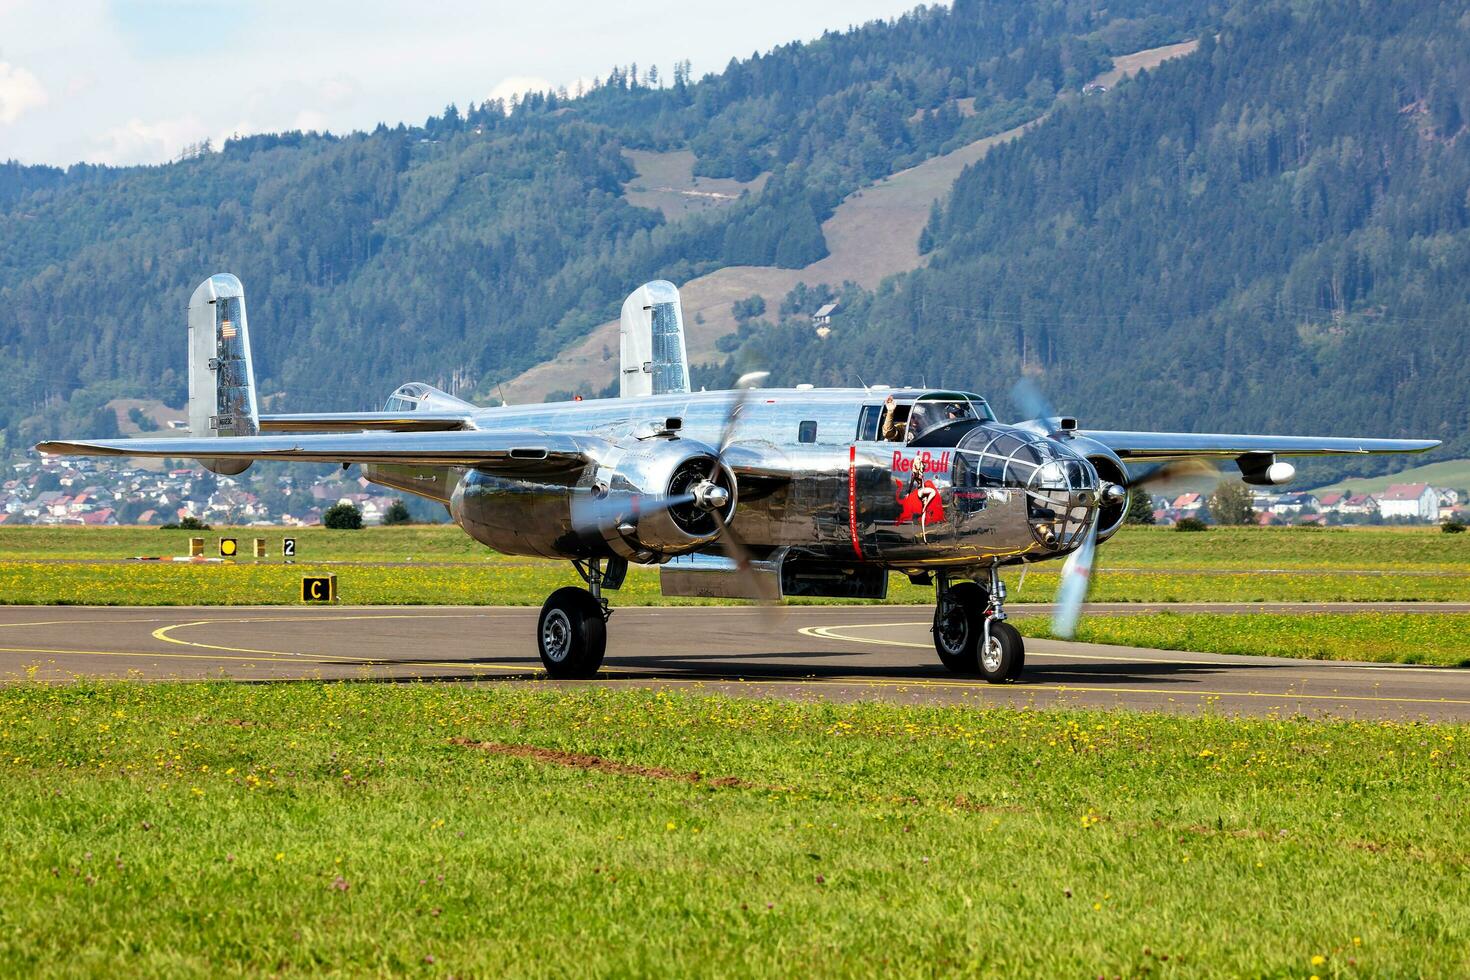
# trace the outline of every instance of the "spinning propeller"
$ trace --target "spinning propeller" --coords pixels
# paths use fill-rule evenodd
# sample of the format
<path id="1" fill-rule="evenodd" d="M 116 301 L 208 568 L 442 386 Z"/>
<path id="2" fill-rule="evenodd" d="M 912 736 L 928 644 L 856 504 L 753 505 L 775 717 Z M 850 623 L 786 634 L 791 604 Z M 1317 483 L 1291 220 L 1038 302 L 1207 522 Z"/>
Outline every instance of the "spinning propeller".
<path id="1" fill-rule="evenodd" d="M 1051 626 L 1053 635 L 1067 639 L 1073 638 L 1090 585 L 1097 549 L 1098 510 L 1094 510 L 1083 543 L 1067 557 L 1062 568 Z M 1222 478 L 1217 466 L 1202 460 L 1187 460 L 1163 464 L 1121 485 L 1126 490 L 1139 489 L 1165 491 L 1180 484 L 1211 489 Z M 1023 413 L 1053 435 L 1061 431 L 1061 420 L 1036 384 L 1028 378 L 1022 378 L 1012 389 L 1013 400 Z"/>
<path id="2" fill-rule="evenodd" d="M 732 443 L 740 416 L 755 389 L 770 375 L 767 371 L 756 371 L 743 374 L 735 384 L 736 396 L 725 419 L 707 471 L 692 461 L 676 473 L 667 491 L 610 492 L 605 489 L 581 499 L 575 524 L 581 533 L 603 535 L 608 532 L 633 533 L 641 520 L 667 511 L 683 528 L 693 528 L 707 518 L 714 528 L 713 539 L 732 560 L 753 594 L 759 595 L 762 603 L 774 604 L 779 598 L 779 589 L 765 576 L 757 575 L 753 569 L 750 549 L 730 525 L 727 516 L 733 495 L 732 472 L 725 464 L 725 456 Z"/>
<path id="3" fill-rule="evenodd" d="M 774 604 L 779 601 L 779 591 L 768 578 L 754 574 L 751 564 L 751 553 L 743 541 L 724 519 L 722 506 L 708 510 L 719 529 L 719 540 L 735 562 L 741 574 L 759 595 L 761 603 Z M 732 442 L 739 416 L 750 398 L 750 392 L 760 385 L 769 375 L 769 371 L 754 371 L 742 375 L 736 382 L 737 396 L 725 421 L 707 483 L 713 485 L 724 464 L 724 456 Z M 724 490 L 716 485 L 716 490 Z"/>

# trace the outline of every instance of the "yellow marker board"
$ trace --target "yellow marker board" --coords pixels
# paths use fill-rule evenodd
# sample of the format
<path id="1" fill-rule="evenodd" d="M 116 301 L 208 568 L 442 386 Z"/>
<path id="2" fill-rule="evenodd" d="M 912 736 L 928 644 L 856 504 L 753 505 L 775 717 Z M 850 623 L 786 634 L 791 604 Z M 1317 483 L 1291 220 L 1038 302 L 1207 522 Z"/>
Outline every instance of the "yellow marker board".
<path id="1" fill-rule="evenodd" d="M 238 543 L 236 539 L 232 538 L 221 538 L 219 541 L 219 553 L 221 557 L 235 557 L 238 552 Z"/>
<path id="2" fill-rule="evenodd" d="M 256 538 L 254 541 L 254 558 L 263 558 L 267 557 L 266 540 L 262 538 Z"/>
<path id="3" fill-rule="evenodd" d="M 337 587 L 336 578 L 334 574 L 319 576 L 302 576 L 301 601 L 306 602 L 335 602 L 337 597 Z"/>
<path id="4" fill-rule="evenodd" d="M 201 537 L 195 537 L 190 539 L 190 557 L 204 557 L 205 539 Z"/>

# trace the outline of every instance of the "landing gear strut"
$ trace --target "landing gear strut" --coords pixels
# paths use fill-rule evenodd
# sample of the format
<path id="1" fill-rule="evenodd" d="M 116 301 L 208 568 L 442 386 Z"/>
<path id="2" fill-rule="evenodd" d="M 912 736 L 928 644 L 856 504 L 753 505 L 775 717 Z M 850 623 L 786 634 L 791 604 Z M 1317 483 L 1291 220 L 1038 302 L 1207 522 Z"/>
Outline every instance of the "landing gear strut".
<path id="1" fill-rule="evenodd" d="M 1018 631 L 1006 621 L 1003 607 L 1006 590 L 996 569 L 992 567 L 989 573 L 989 589 L 970 581 L 951 582 L 946 574 L 939 575 L 933 630 L 935 647 L 942 663 L 953 672 L 964 674 L 978 674 L 991 683 L 1006 683 L 1019 679 L 1024 665 L 1024 643 Z"/>
<path id="2" fill-rule="evenodd" d="M 624 559 L 594 560 L 573 563 L 588 585 L 587 589 L 565 587 L 554 592 L 543 605 L 538 622 L 537 635 L 540 658 L 548 674 L 555 679 L 581 679 L 594 677 L 603 661 L 606 645 L 606 623 L 611 614 L 606 600 L 601 593 L 604 588 L 617 589 L 622 583 L 627 567 Z"/>

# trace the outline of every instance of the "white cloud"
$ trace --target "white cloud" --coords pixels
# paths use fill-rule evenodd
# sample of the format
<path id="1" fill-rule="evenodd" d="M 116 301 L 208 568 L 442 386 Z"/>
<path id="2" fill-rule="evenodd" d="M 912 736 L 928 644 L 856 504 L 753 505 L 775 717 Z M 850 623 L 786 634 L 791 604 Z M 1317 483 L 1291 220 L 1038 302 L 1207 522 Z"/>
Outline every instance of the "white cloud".
<path id="1" fill-rule="evenodd" d="M 0 123 L 9 124 L 14 122 L 28 110 L 42 106 L 47 103 L 47 93 L 37 77 L 28 70 L 0 61 Z"/>
<path id="2" fill-rule="evenodd" d="M 531 92 L 543 92 L 557 88 L 554 83 L 543 78 L 532 76 L 511 76 L 504 79 L 492 88 L 488 96 L 489 99 L 502 99 L 508 102 L 514 96 L 521 96 Z"/>
<path id="3" fill-rule="evenodd" d="M 720 68 L 732 57 L 912 7 L 917 0 L 751 0 L 734 5 L 718 0 L 625 0 L 621 3 L 568 0 L 542 4 L 446 0 L 427 5 L 391 0 L 251 0 L 0 0 L 0 156 L 61 165 L 99 158 L 115 163 L 160 162 L 199 138 L 306 127 L 341 133 L 402 121 L 415 124 L 452 102 L 459 105 L 565 84 L 575 92 L 577 79 L 605 75 L 612 64 L 657 64 L 666 79 L 674 59 L 691 58 L 697 74 Z M 227 38 L 226 58 L 214 39 Z"/>
<path id="4" fill-rule="evenodd" d="M 210 135 L 208 128 L 198 117 L 190 116 L 149 122 L 134 117 L 123 125 L 109 129 L 94 139 L 86 157 L 87 162 L 118 165 L 132 163 L 157 164 L 175 158 L 186 145 L 200 141 Z"/>

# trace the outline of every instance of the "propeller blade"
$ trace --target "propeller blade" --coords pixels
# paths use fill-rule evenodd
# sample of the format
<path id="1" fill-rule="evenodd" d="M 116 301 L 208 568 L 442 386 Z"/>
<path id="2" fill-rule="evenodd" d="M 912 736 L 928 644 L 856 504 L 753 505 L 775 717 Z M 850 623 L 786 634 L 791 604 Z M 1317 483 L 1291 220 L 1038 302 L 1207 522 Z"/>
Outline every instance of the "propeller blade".
<path id="1" fill-rule="evenodd" d="M 1191 492 L 1210 493 L 1224 476 L 1215 461 L 1201 459 L 1187 459 L 1165 463 L 1135 479 L 1127 482 L 1128 489 L 1141 488 L 1163 494 Z"/>
<path id="2" fill-rule="evenodd" d="M 734 386 L 738 394 L 725 420 L 720 437 L 716 445 L 716 459 L 712 466 L 709 478 L 715 482 L 725 452 L 729 446 L 738 422 L 738 418 L 748 401 L 753 390 L 769 377 L 770 371 L 752 371 L 741 375 Z"/>
<path id="3" fill-rule="evenodd" d="M 1029 378 L 1023 376 L 1016 382 L 1011 391 L 1012 399 L 1025 418 L 1046 422 L 1049 429 L 1056 429 L 1059 418 L 1055 410 L 1036 383 Z"/>
<path id="4" fill-rule="evenodd" d="M 780 596 L 769 579 L 756 575 L 751 564 L 751 553 L 743 541 L 732 529 L 718 510 L 709 511 L 720 530 L 720 542 L 734 560 L 741 574 L 752 587 L 752 590 L 761 596 L 759 601 L 763 606 L 774 607 L 779 603 Z"/>
<path id="5" fill-rule="evenodd" d="M 623 520 L 635 520 L 640 516 L 654 513 L 690 503 L 696 499 L 694 493 L 685 493 L 669 496 L 651 493 L 611 493 L 603 497 L 587 496 L 574 501 L 573 524 L 581 534 L 598 533 L 615 527 Z"/>
<path id="6" fill-rule="evenodd" d="M 1096 549 L 1097 521 L 1095 515 L 1082 545 L 1066 559 L 1061 574 L 1055 611 L 1053 615 L 1051 628 L 1053 635 L 1065 639 L 1073 639 L 1090 583 Z"/>

